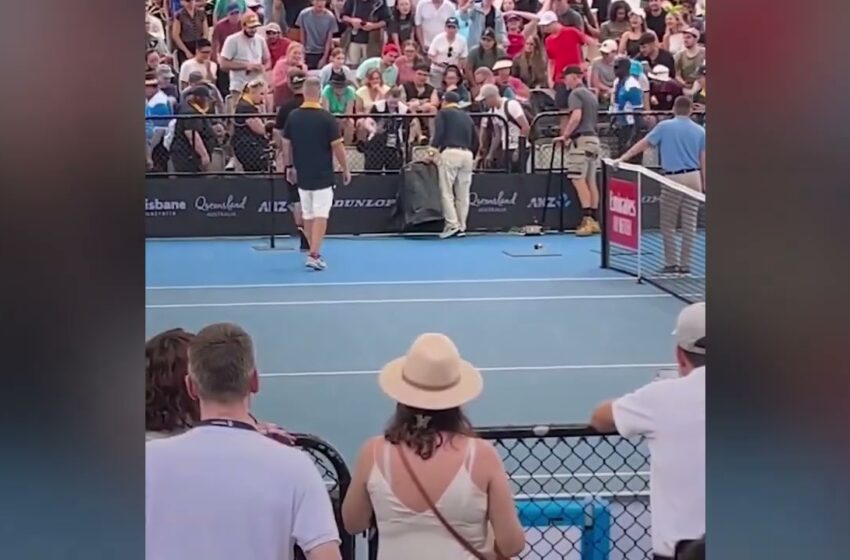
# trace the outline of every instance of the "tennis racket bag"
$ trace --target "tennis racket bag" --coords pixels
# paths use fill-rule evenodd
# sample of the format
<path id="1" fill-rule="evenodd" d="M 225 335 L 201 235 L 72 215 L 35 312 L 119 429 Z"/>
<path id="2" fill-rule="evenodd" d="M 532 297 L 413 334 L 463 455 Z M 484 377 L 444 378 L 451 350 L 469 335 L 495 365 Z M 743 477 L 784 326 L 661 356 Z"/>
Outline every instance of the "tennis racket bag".
<path id="1" fill-rule="evenodd" d="M 421 162 L 411 162 L 404 167 L 399 175 L 399 185 L 396 201 L 395 217 L 397 228 L 401 231 L 430 231 L 435 230 L 435 226 L 442 226 L 443 218 L 441 196 L 439 187 L 438 170 L 436 164 Z"/>

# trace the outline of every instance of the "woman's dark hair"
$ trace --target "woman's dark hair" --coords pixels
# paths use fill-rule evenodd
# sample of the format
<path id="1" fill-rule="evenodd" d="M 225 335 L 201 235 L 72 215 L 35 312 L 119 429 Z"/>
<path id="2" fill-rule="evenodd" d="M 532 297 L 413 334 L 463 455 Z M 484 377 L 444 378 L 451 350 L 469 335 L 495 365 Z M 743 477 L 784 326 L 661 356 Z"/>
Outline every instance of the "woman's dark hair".
<path id="1" fill-rule="evenodd" d="M 145 431 L 174 432 L 191 427 L 199 418 L 198 404 L 188 395 L 184 379 L 188 372 L 188 347 L 195 335 L 178 328 L 160 333 L 146 342 L 145 349 Z"/>
<path id="2" fill-rule="evenodd" d="M 384 434 L 385 440 L 394 445 L 404 444 L 411 448 L 414 452 L 424 460 L 431 458 L 436 450 L 444 444 L 453 440 L 454 436 L 461 435 L 471 437 L 475 435 L 471 424 L 459 407 L 444 410 L 432 411 L 418 409 L 401 404 L 397 404 L 395 413 L 389 422 Z"/>
<path id="3" fill-rule="evenodd" d="M 608 19 L 613 22 L 618 21 L 616 18 L 617 12 L 621 10 L 625 10 L 625 18 L 627 21 L 631 13 L 631 8 L 629 4 L 624 0 L 616 0 L 610 4 L 609 9 Z"/>
<path id="4" fill-rule="evenodd" d="M 455 73 L 458 79 L 458 86 L 462 85 L 463 75 L 459 67 L 452 64 L 447 66 L 444 70 L 442 80 L 442 85 L 444 90 L 446 86 L 445 76 L 451 71 Z"/>

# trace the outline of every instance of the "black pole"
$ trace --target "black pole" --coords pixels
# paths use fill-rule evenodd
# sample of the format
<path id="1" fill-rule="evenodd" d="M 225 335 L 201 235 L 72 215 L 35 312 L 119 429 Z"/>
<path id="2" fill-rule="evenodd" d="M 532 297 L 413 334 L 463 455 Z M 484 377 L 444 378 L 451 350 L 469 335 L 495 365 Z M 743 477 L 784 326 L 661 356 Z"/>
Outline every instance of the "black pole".
<path id="1" fill-rule="evenodd" d="M 561 142 L 561 161 L 559 177 L 559 205 L 558 203 L 559 211 L 559 232 L 564 233 L 564 196 L 565 162 L 564 158 L 565 152 L 565 142 Z"/>
<path id="2" fill-rule="evenodd" d="M 546 226 L 546 219 L 550 189 L 554 165 L 555 143 L 553 140 L 550 161 L 546 183 L 545 194 L 543 202 L 543 208 L 541 222 L 541 226 L 544 230 Z"/>
<path id="3" fill-rule="evenodd" d="M 274 166 L 274 148 L 270 145 L 266 152 L 267 162 L 267 170 L 269 186 L 270 227 L 270 231 L 269 238 L 270 248 L 274 249 L 276 240 L 275 229 L 275 216 L 276 212 L 275 203 Z"/>
<path id="4" fill-rule="evenodd" d="M 601 179 L 599 182 L 600 194 L 599 216 L 601 223 L 601 245 L 600 249 L 601 257 L 601 268 L 609 268 L 609 263 L 607 221 L 608 195 L 608 172 L 606 163 L 602 160 L 600 169 Z"/>

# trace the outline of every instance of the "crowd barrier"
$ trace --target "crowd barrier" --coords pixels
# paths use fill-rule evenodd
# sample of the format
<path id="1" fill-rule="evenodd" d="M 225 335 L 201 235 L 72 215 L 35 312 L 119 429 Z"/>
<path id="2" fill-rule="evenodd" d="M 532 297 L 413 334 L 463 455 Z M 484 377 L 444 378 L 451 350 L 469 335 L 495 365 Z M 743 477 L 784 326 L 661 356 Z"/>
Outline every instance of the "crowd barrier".
<path id="1" fill-rule="evenodd" d="M 646 560 L 652 557 L 649 493 L 649 455 L 643 438 L 625 438 L 616 434 L 602 434 L 585 425 L 487 427 L 476 430 L 479 436 L 492 442 L 501 456 L 510 479 L 520 519 L 526 532 L 526 547 L 519 557 L 523 560 L 563 559 L 592 560 Z M 376 560 L 379 541 L 377 530 L 372 528 L 369 541 L 369 559 Z"/>
<path id="2" fill-rule="evenodd" d="M 347 534 L 343 529 L 341 514 L 342 501 L 350 485 L 351 479 L 351 474 L 342 456 L 328 443 L 317 436 L 305 434 L 296 434 L 296 445 L 308 453 L 314 461 L 327 486 L 337 524 L 340 529 L 341 543 L 340 547 L 342 560 L 355 560 L 355 540 L 353 536 Z M 301 560 L 305 558 L 303 552 L 296 547 L 295 558 Z"/>

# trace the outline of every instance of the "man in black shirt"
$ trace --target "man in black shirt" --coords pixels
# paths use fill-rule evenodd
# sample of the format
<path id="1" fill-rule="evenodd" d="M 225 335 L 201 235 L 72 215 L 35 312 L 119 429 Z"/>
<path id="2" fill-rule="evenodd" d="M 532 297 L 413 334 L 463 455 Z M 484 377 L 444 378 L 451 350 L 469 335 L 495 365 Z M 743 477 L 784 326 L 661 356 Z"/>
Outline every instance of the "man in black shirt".
<path id="1" fill-rule="evenodd" d="M 434 89 L 428 82 L 430 71 L 430 66 L 426 63 L 418 63 L 415 68 L 414 80 L 403 84 L 403 100 L 411 113 L 416 113 L 433 114 L 437 109 L 431 103 L 431 99 Z M 412 126 L 416 139 L 429 136 L 429 124 L 427 119 L 417 119 L 412 122 Z"/>
<path id="2" fill-rule="evenodd" d="M 305 79 L 303 87 L 304 103 L 290 113 L 285 123 L 282 136 L 284 140 L 283 157 L 287 167 L 288 181 L 297 184 L 302 207 L 304 226 L 310 249 L 306 263 L 307 267 L 317 271 L 324 270 L 327 266 L 320 253 L 321 245 L 326 232 L 328 219 L 333 202 L 333 192 L 335 185 L 333 161 L 334 157 L 342 170 L 343 185 L 349 184 L 351 177 L 339 125 L 333 115 L 321 107 L 320 100 L 322 88 L 320 78 L 311 76 Z"/>
<path id="3" fill-rule="evenodd" d="M 639 37 L 640 54 L 636 59 L 640 61 L 645 61 L 649 63 L 649 67 L 653 68 L 658 65 L 662 65 L 668 68 L 671 75 L 675 76 L 676 72 L 675 64 L 675 60 L 670 52 L 660 47 L 657 38 L 653 32 L 647 31 Z"/>
<path id="4" fill-rule="evenodd" d="M 288 73 L 288 80 L 290 88 L 293 93 L 293 97 L 281 105 L 278 111 L 275 123 L 276 140 L 281 155 L 283 151 L 282 135 L 290 113 L 301 105 L 304 101 L 303 86 L 307 74 L 299 68 L 291 68 Z M 300 251 L 309 251 L 309 243 L 305 234 L 298 189 L 295 184 L 285 181 L 287 186 L 287 195 L 288 205 L 300 237 Z M 279 169 L 284 169 L 284 165 L 280 165 Z"/>
<path id="5" fill-rule="evenodd" d="M 459 109 L 457 105 L 460 99 L 456 92 L 450 91 L 445 94 L 443 104 L 436 116 L 434 124 L 434 132 L 431 142 L 432 151 L 430 155 L 433 159 L 439 149 L 439 180 L 445 224 L 440 237 L 444 239 L 449 237 L 465 235 L 470 201 L 470 190 L 474 161 L 473 154 L 478 151 L 478 142 L 474 124 L 469 114 Z"/>
<path id="6" fill-rule="evenodd" d="M 379 55 L 383 46 L 382 42 L 383 30 L 391 19 L 389 10 L 384 0 L 346 0 L 342 12 L 342 21 L 351 26 L 351 37 L 347 54 L 347 63 L 353 66 L 358 66 L 364 59 Z"/>

